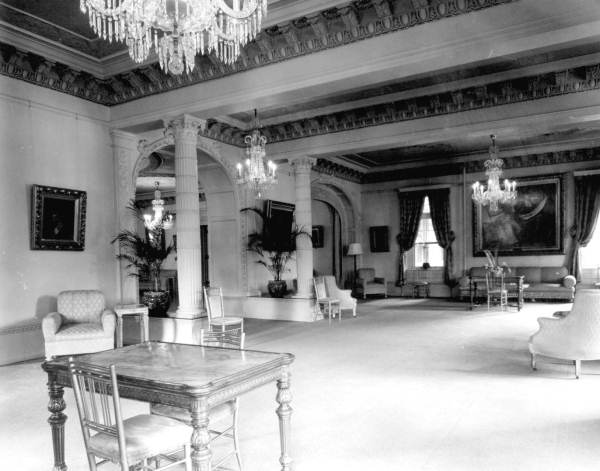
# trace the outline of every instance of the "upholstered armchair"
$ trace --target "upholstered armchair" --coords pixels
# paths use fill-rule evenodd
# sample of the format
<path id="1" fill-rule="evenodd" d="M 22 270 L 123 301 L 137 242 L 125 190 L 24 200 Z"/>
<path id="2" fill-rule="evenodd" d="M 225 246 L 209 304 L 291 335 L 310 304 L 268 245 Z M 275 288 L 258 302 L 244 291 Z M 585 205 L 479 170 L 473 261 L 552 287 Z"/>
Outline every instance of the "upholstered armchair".
<path id="1" fill-rule="evenodd" d="M 58 294 L 57 311 L 47 314 L 42 321 L 42 329 L 45 341 L 45 351 L 47 359 L 60 355 L 89 353 L 112 349 L 114 348 L 114 337 L 116 322 L 116 316 L 112 310 L 106 309 L 104 296 L 100 291 L 92 290 L 80 290 L 76 291 L 63 291 Z"/>
<path id="2" fill-rule="evenodd" d="M 345 290 L 338 288 L 336 281 L 334 276 L 330 275 L 326 276 L 323 276 L 326 288 L 327 293 L 329 297 L 339 300 L 339 310 L 351 310 L 353 317 L 356 317 L 356 312 L 357 300 L 351 296 L 351 290 Z M 341 318 L 341 311 L 340 316 Z"/>
<path id="3" fill-rule="evenodd" d="M 362 294 L 364 300 L 368 294 L 382 294 L 387 298 L 387 285 L 384 277 L 375 277 L 375 269 L 371 268 L 360 268 L 357 272 L 357 278 L 355 288 L 357 294 Z"/>
<path id="4" fill-rule="evenodd" d="M 581 371 L 581 360 L 600 360 L 600 290 L 586 289 L 577 291 L 572 309 L 568 314 L 562 312 L 560 317 L 537 319 L 540 326 L 538 331 L 530 337 L 529 344 L 532 369 L 536 369 L 536 357 L 541 356 L 572 361 L 575 366 L 575 374 L 578 379 Z"/>

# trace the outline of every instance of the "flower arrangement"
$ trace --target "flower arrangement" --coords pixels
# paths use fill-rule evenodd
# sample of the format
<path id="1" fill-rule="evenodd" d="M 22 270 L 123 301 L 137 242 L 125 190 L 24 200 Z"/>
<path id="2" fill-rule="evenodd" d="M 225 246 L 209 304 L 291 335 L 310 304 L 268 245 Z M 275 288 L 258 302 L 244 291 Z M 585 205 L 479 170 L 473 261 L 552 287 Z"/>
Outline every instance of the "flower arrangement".
<path id="1" fill-rule="evenodd" d="M 490 250 L 483 250 L 488 262 L 485 266 L 486 269 L 497 276 L 502 276 L 510 273 L 511 271 L 506 262 L 498 263 L 497 256 L 497 251 L 494 255 Z"/>

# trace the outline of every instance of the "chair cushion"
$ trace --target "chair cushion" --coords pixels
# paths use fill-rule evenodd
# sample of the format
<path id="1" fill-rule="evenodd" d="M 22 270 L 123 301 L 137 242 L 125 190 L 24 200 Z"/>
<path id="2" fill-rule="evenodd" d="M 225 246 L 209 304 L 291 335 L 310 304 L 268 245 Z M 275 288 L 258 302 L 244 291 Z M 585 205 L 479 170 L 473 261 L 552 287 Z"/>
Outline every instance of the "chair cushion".
<path id="1" fill-rule="evenodd" d="M 177 420 L 159 415 L 144 414 L 131 417 L 123 421 L 126 439 L 126 452 L 130 466 L 144 458 L 174 451 L 189 443 L 192 431 L 190 427 Z M 120 455 L 117 437 L 104 433 L 98 433 L 90 438 L 89 447 L 92 452 L 98 456 L 108 459 L 118 464 Z"/>
<path id="2" fill-rule="evenodd" d="M 80 290 L 76 291 L 64 291 L 59 293 L 57 301 L 57 311 L 65 318 L 66 322 L 100 322 L 100 318 L 105 307 L 105 302 L 103 294 L 99 291 L 95 290 Z"/>
<path id="3" fill-rule="evenodd" d="M 183 408 L 159 404 L 151 404 L 151 410 L 152 414 L 169 417 L 190 425 L 191 421 L 190 412 Z M 220 421 L 226 418 L 232 418 L 235 408 L 235 401 L 229 401 L 210 409 L 209 414 L 209 423 L 212 423 Z"/>
<path id="4" fill-rule="evenodd" d="M 67 340 L 87 339 L 102 338 L 107 336 L 106 332 L 103 329 L 102 325 L 97 323 L 73 323 L 62 325 L 58 332 L 55 335 L 56 340 L 59 341 L 62 339 Z M 112 333 L 110 335 L 112 338 Z"/>

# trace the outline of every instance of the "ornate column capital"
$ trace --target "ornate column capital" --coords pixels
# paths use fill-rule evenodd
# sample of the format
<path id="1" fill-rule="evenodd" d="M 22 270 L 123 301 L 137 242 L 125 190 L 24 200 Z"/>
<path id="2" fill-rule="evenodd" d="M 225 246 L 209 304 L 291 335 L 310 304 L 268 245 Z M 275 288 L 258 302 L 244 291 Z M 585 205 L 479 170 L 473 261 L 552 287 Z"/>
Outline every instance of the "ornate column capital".
<path id="1" fill-rule="evenodd" d="M 200 130 L 205 131 L 208 122 L 204 119 L 185 114 L 176 118 L 163 120 L 165 127 L 165 134 L 172 133 L 185 139 L 197 138 L 198 131 Z"/>
<path id="2" fill-rule="evenodd" d="M 315 164 L 316 166 L 317 159 L 313 157 L 305 156 L 301 156 L 303 157 L 298 157 L 294 158 L 289 161 L 290 166 L 294 168 L 295 172 L 302 171 L 309 171 Z"/>

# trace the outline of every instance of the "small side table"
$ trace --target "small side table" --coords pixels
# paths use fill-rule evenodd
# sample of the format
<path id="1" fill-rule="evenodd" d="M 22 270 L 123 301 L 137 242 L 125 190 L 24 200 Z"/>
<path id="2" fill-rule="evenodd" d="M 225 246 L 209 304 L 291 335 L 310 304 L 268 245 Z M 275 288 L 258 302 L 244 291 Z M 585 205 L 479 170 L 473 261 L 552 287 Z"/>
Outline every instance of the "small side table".
<path id="1" fill-rule="evenodd" d="M 140 332 L 141 342 L 146 342 L 149 338 L 149 327 L 148 306 L 141 304 L 130 304 L 126 305 L 116 305 L 114 309 L 117 317 L 117 348 L 123 347 L 123 316 L 138 316 L 140 324 Z"/>

